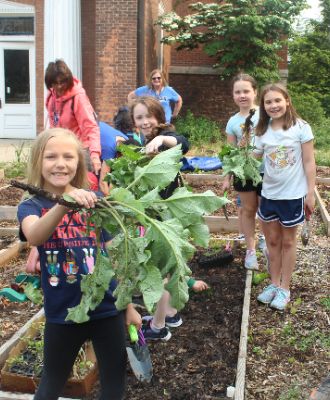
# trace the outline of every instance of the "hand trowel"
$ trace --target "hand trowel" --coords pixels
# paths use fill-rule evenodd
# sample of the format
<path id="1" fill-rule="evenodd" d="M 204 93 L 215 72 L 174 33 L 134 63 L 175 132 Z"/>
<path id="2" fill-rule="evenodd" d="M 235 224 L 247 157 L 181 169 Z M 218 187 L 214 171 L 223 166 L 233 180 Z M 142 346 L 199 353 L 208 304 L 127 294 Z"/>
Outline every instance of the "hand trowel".
<path id="1" fill-rule="evenodd" d="M 310 232 L 311 230 L 310 225 L 310 221 L 311 213 L 308 208 L 305 211 L 305 220 L 301 230 L 301 240 L 303 245 L 306 246 L 308 243 L 310 236 Z"/>
<path id="2" fill-rule="evenodd" d="M 136 327 L 130 324 L 128 329 L 130 338 L 130 346 L 126 347 L 128 358 L 133 372 L 137 379 L 142 382 L 150 382 L 152 378 L 153 374 L 152 365 L 149 351 L 142 330 L 137 331 Z"/>

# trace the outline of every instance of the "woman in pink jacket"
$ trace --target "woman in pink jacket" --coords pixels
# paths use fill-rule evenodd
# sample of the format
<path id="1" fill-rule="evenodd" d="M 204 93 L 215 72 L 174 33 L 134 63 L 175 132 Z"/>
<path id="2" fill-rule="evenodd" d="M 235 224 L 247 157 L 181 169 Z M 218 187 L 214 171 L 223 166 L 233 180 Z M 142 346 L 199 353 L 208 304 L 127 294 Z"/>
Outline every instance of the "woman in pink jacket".
<path id="1" fill-rule="evenodd" d="M 61 127 L 73 131 L 82 143 L 84 148 L 89 150 L 92 163 L 95 174 L 98 174 L 101 167 L 100 154 L 101 156 L 100 133 L 93 108 L 80 81 L 72 75 L 71 71 L 63 60 L 57 60 L 54 62 L 50 62 L 47 67 L 45 75 L 45 82 L 46 86 L 49 91 L 46 100 L 46 106 L 48 113 L 50 127 Z"/>

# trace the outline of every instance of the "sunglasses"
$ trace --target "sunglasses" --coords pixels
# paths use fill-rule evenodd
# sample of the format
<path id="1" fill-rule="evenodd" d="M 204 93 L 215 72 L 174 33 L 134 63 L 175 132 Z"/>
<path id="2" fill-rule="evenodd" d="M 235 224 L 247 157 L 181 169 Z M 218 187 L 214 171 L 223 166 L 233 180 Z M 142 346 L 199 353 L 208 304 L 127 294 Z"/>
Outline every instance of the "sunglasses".
<path id="1" fill-rule="evenodd" d="M 157 80 L 161 80 L 161 77 L 152 77 L 153 82 L 154 81 Z"/>

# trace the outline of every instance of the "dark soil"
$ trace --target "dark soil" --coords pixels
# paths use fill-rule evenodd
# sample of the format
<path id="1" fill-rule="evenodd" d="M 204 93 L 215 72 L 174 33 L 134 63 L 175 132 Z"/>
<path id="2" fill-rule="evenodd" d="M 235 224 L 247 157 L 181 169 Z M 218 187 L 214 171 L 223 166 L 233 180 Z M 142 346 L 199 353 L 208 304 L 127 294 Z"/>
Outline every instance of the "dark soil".
<path id="1" fill-rule="evenodd" d="M 317 185 L 317 188 L 321 197 L 322 200 L 328 213 L 330 213 L 330 187 L 329 185 L 319 184 L 321 185 Z"/>
<path id="2" fill-rule="evenodd" d="M 19 203 L 21 199 L 23 194 L 23 190 L 16 188 L 13 187 L 9 185 L 10 180 L 8 179 L 1 179 L 0 182 L 0 205 L 15 206 Z"/>
<path id="3" fill-rule="evenodd" d="M 0 347 L 20 328 L 39 311 L 40 307 L 35 305 L 29 301 L 21 302 L 23 303 L 9 301 L 6 297 L 0 295 Z M 0 290 L 9 287 L 14 282 L 17 275 L 25 272 L 25 265 L 27 257 L 27 251 L 23 251 L 20 257 L 14 259 L 8 264 L 0 268 Z"/>
<path id="4" fill-rule="evenodd" d="M 17 240 L 17 236 L 15 235 L 8 235 L 0 237 L 0 250 L 4 249 L 6 248 L 16 240 Z"/>
<path id="5" fill-rule="evenodd" d="M 127 400 L 156 400 L 160 399 L 183 400 L 192 400 L 225 398 L 227 387 L 235 383 L 241 324 L 241 318 L 245 280 L 245 271 L 242 267 L 242 256 L 237 248 L 234 261 L 228 266 L 206 269 L 201 269 L 195 261 L 191 266 L 194 277 L 204 280 L 211 286 L 210 290 L 200 293 L 193 293 L 185 309 L 180 313 L 184 322 L 182 326 L 171 329 L 172 337 L 168 342 L 151 342 L 149 346 L 153 365 L 154 377 L 150 384 L 139 383 L 128 367 L 128 377 Z M 93 400 L 98 399 L 99 389 L 97 385 L 92 394 L 82 400 Z"/>

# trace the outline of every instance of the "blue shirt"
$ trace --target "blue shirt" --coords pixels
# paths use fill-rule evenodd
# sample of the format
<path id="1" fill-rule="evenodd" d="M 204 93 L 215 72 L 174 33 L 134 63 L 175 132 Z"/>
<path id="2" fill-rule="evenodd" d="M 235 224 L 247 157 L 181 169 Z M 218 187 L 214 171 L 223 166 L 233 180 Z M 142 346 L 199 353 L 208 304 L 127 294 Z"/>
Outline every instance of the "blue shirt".
<path id="1" fill-rule="evenodd" d="M 116 157 L 117 149 L 116 151 L 117 146 L 116 139 L 117 136 L 123 137 L 127 141 L 128 137 L 120 131 L 112 127 L 104 122 L 99 122 L 100 131 L 101 153 L 101 159 L 106 160 L 111 159 Z"/>
<path id="2" fill-rule="evenodd" d="M 151 96 L 157 99 L 161 104 L 165 112 L 166 123 L 170 123 L 172 115 L 171 102 L 177 103 L 179 100 L 179 95 L 172 87 L 168 86 L 163 87 L 160 93 L 158 94 L 151 88 L 147 86 L 143 86 L 138 88 L 134 92 L 136 96 Z"/>
<path id="3" fill-rule="evenodd" d="M 225 131 L 226 131 L 227 135 L 236 137 L 237 145 L 241 141 L 242 137 L 244 124 L 247 117 L 243 117 L 240 113 L 236 113 L 235 115 L 231 117 L 227 123 Z M 258 122 L 259 118 L 259 109 L 257 109 L 251 120 L 253 123 L 253 128 L 255 128 Z M 251 135 L 251 142 L 252 140 L 254 135 Z"/>
<path id="4" fill-rule="evenodd" d="M 44 296 L 44 306 L 46 319 L 50 322 L 63 324 L 72 323 L 72 321 L 65 321 L 69 308 L 79 304 L 82 296 L 80 285 L 82 275 L 93 273 L 97 251 L 95 230 L 87 233 L 86 214 L 68 212 L 63 218 L 47 241 L 38 247 L 41 270 L 41 284 Z M 34 196 L 20 203 L 18 207 L 18 219 L 21 225 L 24 218 L 30 215 L 41 217 L 51 209 L 56 203 L 38 196 Z M 99 319 L 118 314 L 114 304 L 115 300 L 112 294 L 116 286 L 116 281 L 111 281 L 110 286 L 99 306 L 94 310 L 89 312 L 90 319 Z M 103 241 L 110 241 L 110 236 L 105 231 L 102 236 Z"/>

